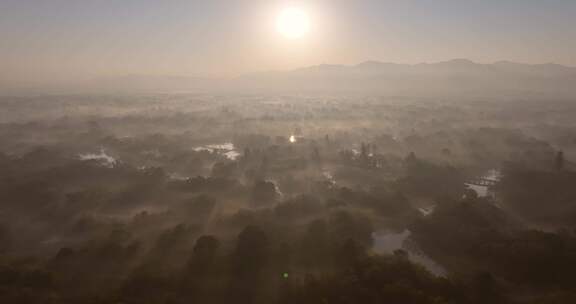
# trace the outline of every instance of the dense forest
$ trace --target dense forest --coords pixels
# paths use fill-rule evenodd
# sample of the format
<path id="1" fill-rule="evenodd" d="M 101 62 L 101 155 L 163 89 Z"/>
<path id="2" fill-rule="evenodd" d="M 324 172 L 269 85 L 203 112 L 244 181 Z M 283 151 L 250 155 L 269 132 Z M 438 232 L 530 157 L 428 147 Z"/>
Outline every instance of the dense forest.
<path id="1" fill-rule="evenodd" d="M 138 95 L 79 95 L 0 98 L 0 303 L 165 303 L 312 303 L 316 304 L 389 303 L 551 304 L 576 303 L 576 170 L 576 105 L 565 100 L 498 100 L 413 98 L 261 96 L 170 94 Z"/>

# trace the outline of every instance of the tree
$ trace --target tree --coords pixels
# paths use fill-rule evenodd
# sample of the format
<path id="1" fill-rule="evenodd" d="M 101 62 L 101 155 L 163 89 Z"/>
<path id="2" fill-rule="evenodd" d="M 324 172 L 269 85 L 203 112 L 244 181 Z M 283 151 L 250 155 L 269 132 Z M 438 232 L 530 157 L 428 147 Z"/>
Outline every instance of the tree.
<path id="1" fill-rule="evenodd" d="M 564 156 L 563 151 L 558 151 L 556 155 L 555 162 L 555 169 L 558 171 L 562 171 L 564 168 Z"/>
<path id="2" fill-rule="evenodd" d="M 252 201 L 255 206 L 260 206 L 272 203 L 276 201 L 278 194 L 276 190 L 276 186 L 273 182 L 265 181 L 259 181 L 255 183 L 252 192 Z"/>
<path id="3" fill-rule="evenodd" d="M 212 264 L 215 260 L 220 243 L 216 237 L 208 235 L 204 235 L 199 238 L 195 243 L 193 250 L 192 256 L 189 262 L 189 267 L 196 269 L 204 269 Z"/>
<path id="4" fill-rule="evenodd" d="M 417 164 L 418 160 L 414 152 L 410 152 L 405 158 L 404 163 L 405 161 L 405 166 L 407 166 L 409 168 L 414 166 Z"/>
<path id="5" fill-rule="evenodd" d="M 211 175 L 213 177 L 227 178 L 231 178 L 235 176 L 237 174 L 238 164 L 235 162 L 227 161 L 223 161 L 225 162 L 218 162 L 213 165 Z"/>
<path id="6" fill-rule="evenodd" d="M 215 236 L 205 235 L 199 238 L 195 243 L 192 254 L 190 258 L 186 272 L 184 274 L 182 284 L 182 293 L 189 296 L 189 302 L 210 303 L 213 299 L 218 298 L 219 288 L 220 287 L 218 277 L 222 274 L 218 271 L 217 256 L 218 250 L 220 246 L 220 242 Z"/>
<path id="7" fill-rule="evenodd" d="M 0 254 L 4 254 L 5 253 L 10 249 L 11 245 L 11 239 L 10 234 L 7 227 L 1 223 L 0 224 Z"/>
<path id="8" fill-rule="evenodd" d="M 327 224 L 324 220 L 318 219 L 308 224 L 307 230 L 302 237 L 299 255 L 301 256 L 302 263 L 309 269 L 313 267 L 321 268 L 329 265 L 333 257 L 330 254 L 330 239 Z"/>
<path id="9" fill-rule="evenodd" d="M 493 304 L 502 303 L 503 299 L 498 290 L 495 280 L 491 274 L 487 272 L 484 272 L 476 275 L 473 281 L 473 291 L 474 299 L 473 303 L 480 304 Z"/>
<path id="10" fill-rule="evenodd" d="M 256 296 L 261 294 L 260 288 L 263 283 L 262 272 L 264 266 L 266 265 L 268 253 L 268 239 L 264 231 L 258 227 L 254 226 L 247 226 L 240 234 L 238 238 L 236 249 L 233 256 L 232 274 L 229 289 L 229 297 L 228 302 L 243 303 L 254 303 Z"/>
<path id="11" fill-rule="evenodd" d="M 256 226 L 250 225 L 245 228 L 239 235 L 234 257 L 235 257 L 234 266 L 235 264 L 235 270 L 238 274 L 255 273 L 259 272 L 263 266 L 267 255 L 268 239 L 264 231 L 260 228 Z"/>

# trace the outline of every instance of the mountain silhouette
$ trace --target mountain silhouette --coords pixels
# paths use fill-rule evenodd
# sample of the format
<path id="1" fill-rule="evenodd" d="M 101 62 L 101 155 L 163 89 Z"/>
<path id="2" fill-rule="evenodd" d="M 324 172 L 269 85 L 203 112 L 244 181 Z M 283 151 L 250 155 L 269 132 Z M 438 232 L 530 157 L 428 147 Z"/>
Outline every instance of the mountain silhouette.
<path id="1" fill-rule="evenodd" d="M 387 63 L 376 61 L 368 61 L 355 65 L 319 65 L 288 71 L 278 71 L 253 74 L 241 77 L 232 82 L 239 89 L 244 88 L 259 89 L 271 91 L 302 92 L 344 92 L 413 95 L 455 95 L 464 94 L 483 95 L 552 96 L 556 98 L 576 97 L 576 68 L 553 64 L 526 64 L 503 61 L 491 64 L 480 64 L 463 58 L 434 63 L 406 64 Z"/>
<path id="2" fill-rule="evenodd" d="M 127 93 L 164 92 L 236 93 L 271 94 L 305 94 L 314 93 L 335 95 L 344 94 L 352 94 L 392 96 L 505 96 L 565 99 L 576 97 L 576 68 L 557 64 L 526 64 L 507 61 L 501 61 L 490 64 L 476 63 L 467 59 L 455 59 L 434 63 L 404 64 L 374 61 L 367 61 L 354 65 L 323 64 L 290 70 L 258 72 L 231 78 L 210 78 L 179 76 L 162 76 L 132 75 L 117 77 L 100 78 L 75 87 L 73 90 L 87 92 L 123 92 Z"/>

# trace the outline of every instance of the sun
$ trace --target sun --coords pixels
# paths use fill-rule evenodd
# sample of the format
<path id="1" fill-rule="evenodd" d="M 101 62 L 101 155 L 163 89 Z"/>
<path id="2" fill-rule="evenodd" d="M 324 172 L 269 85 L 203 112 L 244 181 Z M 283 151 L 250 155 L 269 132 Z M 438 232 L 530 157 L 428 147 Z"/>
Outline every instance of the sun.
<path id="1" fill-rule="evenodd" d="M 287 7 L 280 11 L 277 17 L 276 22 L 276 28 L 279 34 L 286 38 L 291 39 L 296 39 L 301 38 L 308 34 L 310 30 L 310 18 L 308 13 L 303 8 L 295 7 Z"/>

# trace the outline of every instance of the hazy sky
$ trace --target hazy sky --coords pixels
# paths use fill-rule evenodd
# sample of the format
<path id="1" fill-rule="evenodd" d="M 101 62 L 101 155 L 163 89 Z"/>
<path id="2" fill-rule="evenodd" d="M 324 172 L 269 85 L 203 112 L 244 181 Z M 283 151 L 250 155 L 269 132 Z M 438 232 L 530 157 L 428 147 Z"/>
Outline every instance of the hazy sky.
<path id="1" fill-rule="evenodd" d="M 307 1 L 245 0 L 0 0 L 0 81 L 33 81 L 132 74 L 231 75 L 264 70 L 292 68 L 323 63 L 351 64 L 369 60 L 409 63 L 440 61 L 455 58 L 467 58 L 481 62 L 508 60 L 532 63 L 552 62 L 576 66 L 576 0 L 311 0 Z M 275 20 L 279 11 L 292 3 L 307 9 L 313 28 L 307 36 L 297 40 L 288 40 L 275 31 Z"/>

